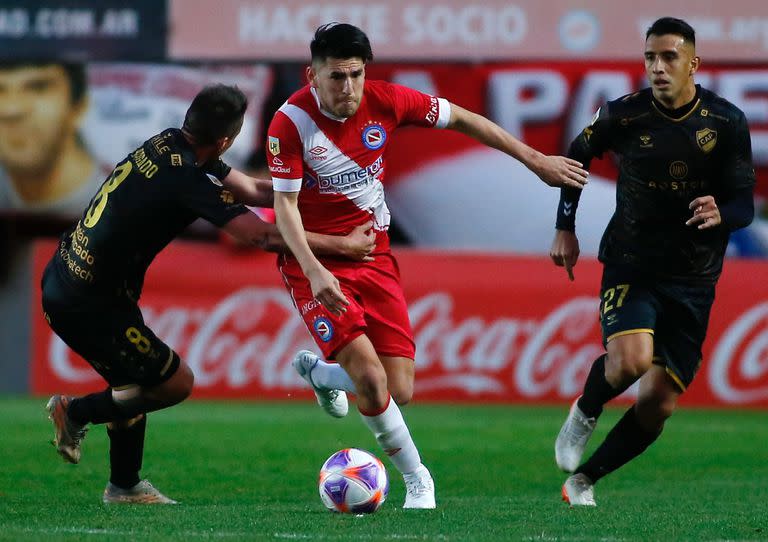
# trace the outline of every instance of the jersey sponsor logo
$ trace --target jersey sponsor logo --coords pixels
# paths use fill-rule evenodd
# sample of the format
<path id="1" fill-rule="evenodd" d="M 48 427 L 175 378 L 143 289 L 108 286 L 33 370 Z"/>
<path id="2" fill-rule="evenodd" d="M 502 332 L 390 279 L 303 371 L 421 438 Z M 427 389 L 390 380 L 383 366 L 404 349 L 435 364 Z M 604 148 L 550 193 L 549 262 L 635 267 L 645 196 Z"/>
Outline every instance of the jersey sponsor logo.
<path id="1" fill-rule="evenodd" d="M 432 125 L 436 124 L 439 117 L 439 103 L 437 98 L 433 96 L 430 96 L 430 107 L 425 117 L 425 120 Z"/>
<path id="2" fill-rule="evenodd" d="M 386 132 L 382 125 L 374 124 L 364 128 L 362 135 L 362 141 L 367 148 L 371 150 L 376 150 L 382 147 L 386 141 Z"/>
<path id="3" fill-rule="evenodd" d="M 268 136 L 268 147 L 269 151 L 273 156 L 277 156 L 280 152 L 280 142 L 279 138 L 272 136 Z"/>
<path id="4" fill-rule="evenodd" d="M 283 161 L 277 157 L 274 157 L 272 160 L 272 164 L 277 166 L 281 166 L 284 165 Z"/>
<path id="5" fill-rule="evenodd" d="M 669 171 L 670 176 L 675 179 L 680 180 L 685 178 L 688 174 L 689 169 L 686 163 L 682 161 L 675 161 L 670 164 Z"/>
<path id="6" fill-rule="evenodd" d="M 270 165 L 269 169 L 271 173 L 277 173 L 286 174 L 291 173 L 292 169 L 289 167 L 278 166 L 274 166 Z"/>
<path id="7" fill-rule="evenodd" d="M 652 148 L 655 146 L 654 145 L 651 140 L 651 136 L 649 135 L 643 135 L 639 136 L 641 141 L 640 148 Z"/>
<path id="8" fill-rule="evenodd" d="M 206 173 L 206 174 L 208 178 L 214 185 L 219 186 L 223 186 L 222 182 L 215 176 L 209 173 Z"/>
<path id="9" fill-rule="evenodd" d="M 658 190 L 664 192 L 670 191 L 679 193 L 683 197 L 688 197 L 693 193 L 697 191 L 708 190 L 708 183 L 704 181 L 655 181 L 653 180 L 648 182 L 648 188 L 652 190 Z"/>
<path id="10" fill-rule="evenodd" d="M 332 323 L 326 317 L 321 317 L 316 319 L 313 323 L 313 328 L 318 337 L 324 342 L 329 342 L 333 338 L 334 334 L 334 329 Z"/>
<path id="11" fill-rule="evenodd" d="M 359 188 L 367 185 L 373 183 L 383 170 L 383 156 L 379 156 L 373 163 L 364 168 L 349 170 L 336 174 L 328 176 L 319 176 L 317 180 L 320 193 L 345 193 L 350 190 Z"/>
<path id="12" fill-rule="evenodd" d="M 320 145 L 317 145 L 309 150 L 308 152 L 311 156 L 311 159 L 316 160 L 326 160 L 328 157 L 324 155 L 328 150 L 327 148 Z"/>
<path id="13" fill-rule="evenodd" d="M 696 131 L 696 139 L 698 145 L 704 153 L 708 153 L 712 151 L 716 145 L 717 137 L 717 131 L 707 128 Z"/>
<path id="14" fill-rule="evenodd" d="M 180 154 L 176 153 L 172 153 L 170 156 L 171 164 L 173 166 L 181 166 L 182 164 L 182 158 Z"/>

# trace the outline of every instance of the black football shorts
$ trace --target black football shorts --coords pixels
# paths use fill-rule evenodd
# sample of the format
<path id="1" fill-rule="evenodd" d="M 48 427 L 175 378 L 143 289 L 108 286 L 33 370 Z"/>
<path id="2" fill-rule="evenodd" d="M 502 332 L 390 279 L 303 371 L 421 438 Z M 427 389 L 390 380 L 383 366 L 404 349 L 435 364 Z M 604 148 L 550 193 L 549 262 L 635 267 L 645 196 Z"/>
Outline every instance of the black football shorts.
<path id="1" fill-rule="evenodd" d="M 689 386 L 700 366 L 702 358 L 702 346 L 706 335 L 710 312 L 715 296 L 715 284 L 687 284 L 676 281 L 662 280 L 619 266 L 605 265 L 600 294 L 600 318 L 604 346 L 613 339 L 622 335 L 647 332 L 653 335 L 654 345 L 654 363 L 664 366 L 683 392 Z"/>

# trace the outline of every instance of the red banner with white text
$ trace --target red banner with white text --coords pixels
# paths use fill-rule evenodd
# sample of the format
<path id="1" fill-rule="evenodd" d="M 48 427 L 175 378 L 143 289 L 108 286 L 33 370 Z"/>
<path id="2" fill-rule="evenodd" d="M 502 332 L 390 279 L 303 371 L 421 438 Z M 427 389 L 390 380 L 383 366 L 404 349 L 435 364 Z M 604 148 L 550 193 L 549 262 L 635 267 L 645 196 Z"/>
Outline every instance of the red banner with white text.
<path id="1" fill-rule="evenodd" d="M 594 259 L 578 262 L 575 282 L 568 282 L 564 272 L 541 257 L 529 258 L 473 253 L 456 253 L 397 250 L 416 339 L 416 400 L 520 402 L 565 402 L 579 394 L 592 361 L 603 351 L 597 315 L 600 266 Z M 195 397 L 273 399 L 312 396 L 289 363 L 297 349 L 315 347 L 282 284 L 271 254 L 234 251 L 218 245 L 175 243 L 160 254 L 149 271 L 141 304 L 147 323 L 182 356 L 196 374 Z M 729 261 L 719 285 L 701 371 L 682 401 L 690 405 L 768 407 L 768 263 Z M 99 389 L 104 382 L 84 361 L 70 351 L 48 328 L 40 308 L 40 291 L 36 285 L 33 303 L 31 390 L 35 393 L 81 393 Z M 55 245 L 46 241 L 35 248 L 33 280 L 37 286 L 41 272 Z"/>

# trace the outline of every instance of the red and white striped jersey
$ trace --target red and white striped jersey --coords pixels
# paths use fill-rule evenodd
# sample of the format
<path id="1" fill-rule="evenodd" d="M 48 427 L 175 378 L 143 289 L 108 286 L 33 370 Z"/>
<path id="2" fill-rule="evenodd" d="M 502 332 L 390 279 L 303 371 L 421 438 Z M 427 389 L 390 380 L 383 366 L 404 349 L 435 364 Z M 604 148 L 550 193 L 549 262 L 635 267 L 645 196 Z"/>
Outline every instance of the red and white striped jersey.
<path id="1" fill-rule="evenodd" d="M 315 90 L 307 86 L 293 94 L 278 110 L 268 129 L 267 154 L 275 192 L 300 192 L 298 203 L 304 227 L 307 231 L 328 234 L 347 234 L 356 226 L 373 219 L 374 229 L 382 231 L 389 227 L 390 215 L 384 197 L 382 181 L 385 173 L 384 154 L 390 136 L 398 126 L 411 125 L 442 128 L 447 126 L 450 116 L 450 102 L 398 85 L 376 80 L 365 82 L 363 97 L 357 113 L 346 119 L 340 119 L 321 110 Z"/>

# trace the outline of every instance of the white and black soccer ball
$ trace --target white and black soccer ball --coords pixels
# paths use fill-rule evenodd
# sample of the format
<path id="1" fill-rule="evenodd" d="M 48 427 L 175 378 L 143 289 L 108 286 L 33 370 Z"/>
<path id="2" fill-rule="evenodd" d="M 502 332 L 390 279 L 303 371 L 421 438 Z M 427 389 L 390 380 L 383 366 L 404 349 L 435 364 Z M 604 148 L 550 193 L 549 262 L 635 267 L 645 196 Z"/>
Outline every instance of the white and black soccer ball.
<path id="1" fill-rule="evenodd" d="M 372 513 L 379 509 L 386 499 L 389 489 L 389 482 L 385 467 L 379 459 L 368 452 L 355 448 L 348 448 L 339 451 L 330 456 L 321 467 L 319 475 L 319 494 L 324 505 L 330 510 L 336 512 L 357 514 Z"/>

